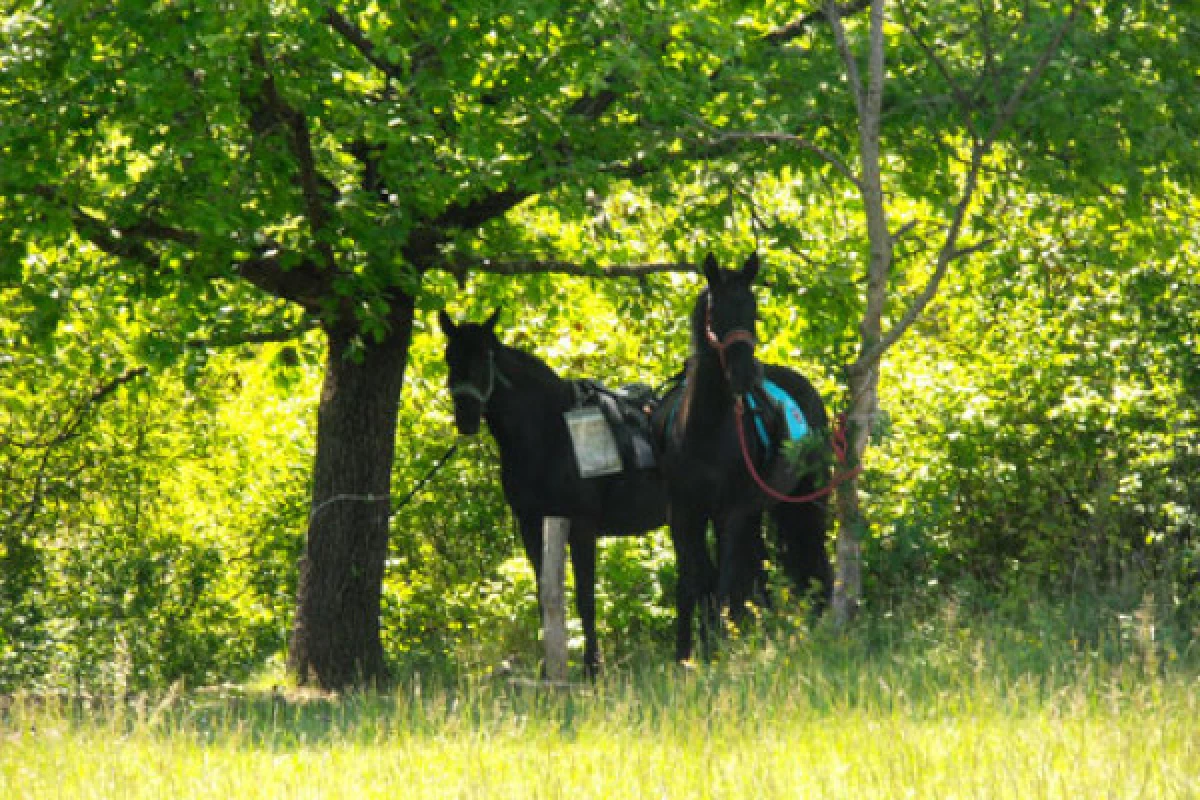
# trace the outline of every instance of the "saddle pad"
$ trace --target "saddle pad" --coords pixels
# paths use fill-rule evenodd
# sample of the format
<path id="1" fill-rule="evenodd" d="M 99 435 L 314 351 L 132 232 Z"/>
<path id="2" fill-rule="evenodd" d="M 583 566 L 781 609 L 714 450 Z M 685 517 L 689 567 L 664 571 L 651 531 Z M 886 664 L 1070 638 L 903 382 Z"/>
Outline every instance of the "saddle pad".
<path id="1" fill-rule="evenodd" d="M 793 397 L 777 384 L 769 380 L 764 380 L 762 388 L 767 400 L 783 416 L 787 426 L 787 441 L 797 441 L 808 434 L 810 427 L 803 412 Z M 763 447 L 769 450 L 771 445 L 770 439 L 764 419 L 764 413 L 759 410 L 759 402 L 754 392 L 747 396 L 749 409 L 754 413 L 755 427 Z M 675 415 L 683 396 L 681 392 L 668 413 L 664 431 L 670 431 L 674 425 Z M 685 385 L 681 380 L 680 385 Z"/>
<path id="2" fill-rule="evenodd" d="M 777 384 L 769 380 L 764 380 L 763 389 L 767 396 L 768 400 L 774 404 L 782 414 L 786 422 L 789 441 L 796 441 L 804 437 L 809 432 L 810 428 L 805 415 L 793 397 Z M 769 437 L 761 413 L 755 416 L 756 426 L 759 436 L 765 447 L 770 447 Z M 748 398 L 748 404 L 751 410 L 757 410 L 757 400 L 752 393 Z"/>

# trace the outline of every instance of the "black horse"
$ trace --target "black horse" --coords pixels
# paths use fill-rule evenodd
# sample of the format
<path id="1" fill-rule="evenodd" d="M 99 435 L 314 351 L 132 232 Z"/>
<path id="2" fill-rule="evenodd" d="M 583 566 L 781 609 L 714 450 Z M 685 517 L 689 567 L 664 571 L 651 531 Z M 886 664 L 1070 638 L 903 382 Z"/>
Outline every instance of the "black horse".
<path id="1" fill-rule="evenodd" d="M 522 541 L 540 586 L 544 517 L 555 516 L 570 519 L 568 542 L 575 578 L 577 607 L 585 637 L 584 670 L 592 676 L 600 663 L 595 627 L 595 585 L 596 539 L 598 535 L 632 535 L 645 533 L 666 524 L 666 493 L 657 469 L 627 469 L 618 473 L 584 479 L 580 473 L 563 413 L 576 408 L 584 392 L 584 383 L 562 379 L 542 361 L 530 354 L 502 344 L 495 333 L 496 311 L 483 323 L 456 324 L 442 311 L 438 319 L 448 342 L 445 353 L 458 433 L 472 435 L 478 432 L 482 416 L 500 448 L 502 489 L 519 525 Z"/>
<path id="2" fill-rule="evenodd" d="M 763 545 L 759 522 L 765 509 L 773 517 L 777 538 L 777 554 L 786 575 L 802 593 L 815 588 L 817 606 L 827 604 L 832 587 L 832 573 L 826 549 L 826 504 L 822 499 L 799 503 L 777 502 L 760 486 L 748 468 L 748 461 L 772 492 L 805 496 L 829 481 L 828 415 L 819 394 L 805 377 L 786 367 L 761 364 L 755 357 L 757 309 L 751 286 L 760 266 L 757 254 L 751 254 L 740 271 L 721 270 L 711 254 L 703 264 L 708 287 L 700 295 L 691 315 L 692 350 L 683 385 L 664 401 L 655 417 L 663 443 L 662 467 L 668 490 L 670 526 L 679 572 L 676 655 L 681 661 L 690 657 L 692 646 L 692 617 L 699 605 L 703 632 L 723 610 L 736 615 L 740 606 L 762 581 Z M 795 423 L 810 438 L 799 467 L 783 455 L 783 445 L 798 408 L 804 417 Z M 714 524 L 718 553 L 715 567 L 705 542 L 708 521 Z"/>

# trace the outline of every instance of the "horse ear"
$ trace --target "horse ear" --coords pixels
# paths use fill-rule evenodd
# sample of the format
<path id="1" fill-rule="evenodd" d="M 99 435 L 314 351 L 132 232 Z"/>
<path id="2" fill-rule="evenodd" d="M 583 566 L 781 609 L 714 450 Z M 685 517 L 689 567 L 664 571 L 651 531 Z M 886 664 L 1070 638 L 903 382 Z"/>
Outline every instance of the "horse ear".
<path id="1" fill-rule="evenodd" d="M 707 255 L 703 264 L 703 270 L 708 283 L 712 287 L 718 286 L 722 280 L 719 266 L 713 254 L 710 251 Z"/>
<path id="2" fill-rule="evenodd" d="M 483 323 L 483 327 L 492 332 L 493 333 L 500 314 L 500 309 L 495 309 Z"/>
<path id="3" fill-rule="evenodd" d="M 449 335 L 453 334 L 457 329 L 453 321 L 443 308 L 438 313 L 438 317 L 439 325 L 444 334 Z"/>
<path id="4" fill-rule="evenodd" d="M 752 284 L 758 273 L 760 268 L 760 259 L 756 250 L 745 260 L 742 270 L 742 277 L 747 284 Z"/>

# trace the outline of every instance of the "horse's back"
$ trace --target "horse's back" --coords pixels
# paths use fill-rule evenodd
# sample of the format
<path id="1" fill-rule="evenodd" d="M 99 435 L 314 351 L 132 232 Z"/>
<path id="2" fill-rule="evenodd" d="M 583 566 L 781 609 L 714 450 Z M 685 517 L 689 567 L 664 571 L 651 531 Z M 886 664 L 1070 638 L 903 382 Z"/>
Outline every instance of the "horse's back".
<path id="1" fill-rule="evenodd" d="M 809 426 L 814 430 L 823 431 L 829 428 L 828 414 L 824 402 L 816 388 L 804 375 L 789 367 L 773 364 L 764 364 L 765 378 L 783 389 L 797 401 Z"/>

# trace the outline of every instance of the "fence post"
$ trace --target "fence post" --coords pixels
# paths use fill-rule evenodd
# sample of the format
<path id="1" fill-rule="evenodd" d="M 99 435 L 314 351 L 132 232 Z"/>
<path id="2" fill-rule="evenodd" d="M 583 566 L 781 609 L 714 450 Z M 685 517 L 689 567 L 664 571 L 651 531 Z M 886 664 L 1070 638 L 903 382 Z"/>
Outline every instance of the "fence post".
<path id="1" fill-rule="evenodd" d="M 570 522 L 567 518 L 546 516 L 543 525 L 543 551 L 540 593 L 543 618 L 543 635 L 545 650 L 545 679 L 552 682 L 565 682 L 567 678 L 567 647 L 565 609 L 565 548 Z"/>

